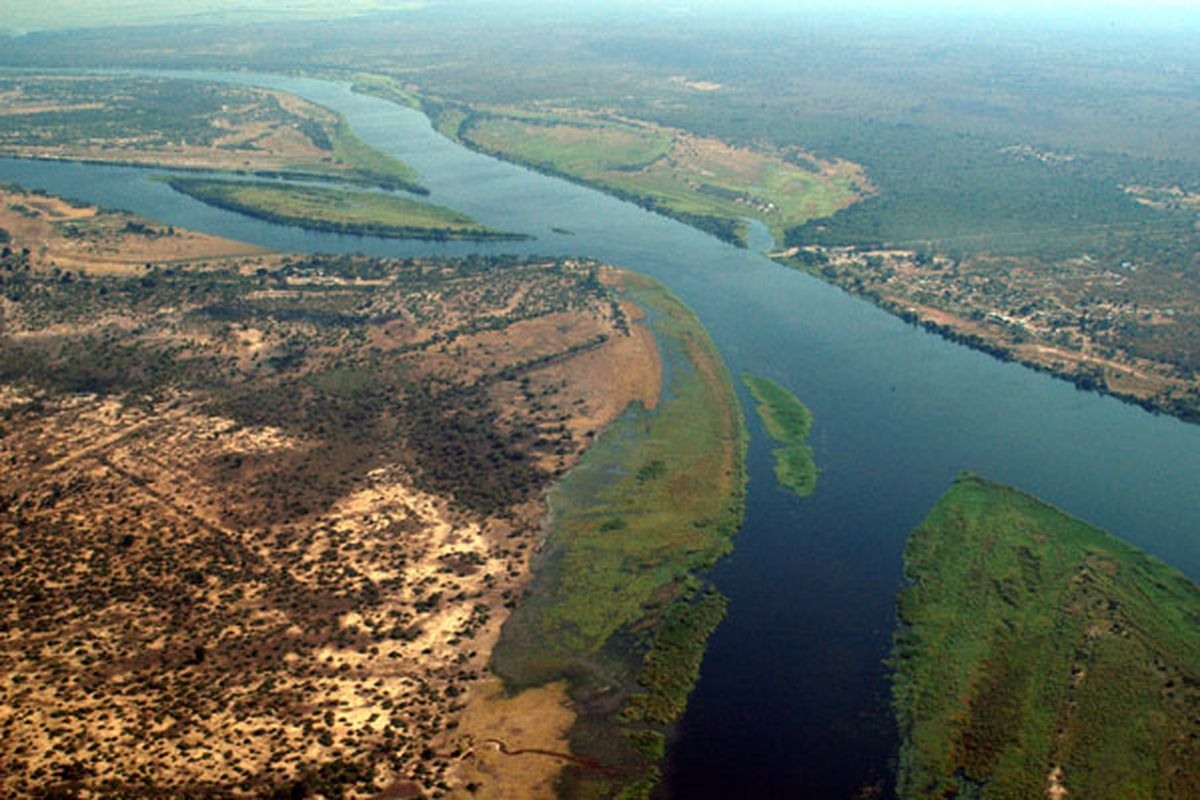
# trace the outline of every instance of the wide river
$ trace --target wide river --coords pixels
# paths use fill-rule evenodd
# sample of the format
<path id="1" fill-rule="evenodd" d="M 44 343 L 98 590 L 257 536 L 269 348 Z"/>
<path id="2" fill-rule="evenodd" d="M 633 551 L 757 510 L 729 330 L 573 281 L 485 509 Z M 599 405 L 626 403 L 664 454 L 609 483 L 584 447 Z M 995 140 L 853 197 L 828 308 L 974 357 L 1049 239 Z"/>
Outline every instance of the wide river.
<path id="1" fill-rule="evenodd" d="M 816 495 L 801 501 L 777 489 L 771 472 L 770 443 L 747 404 L 751 436 L 748 514 L 734 553 L 716 568 L 712 578 L 731 599 L 728 617 L 712 639 L 699 683 L 669 754 L 668 786 L 677 797 L 849 797 L 878 784 L 886 797 L 897 742 L 889 710 L 886 666 L 905 539 L 960 469 L 968 469 L 1027 490 L 1152 552 L 1196 580 L 1200 572 L 1200 428 L 1073 388 L 1069 384 L 942 340 L 807 276 L 606 195 L 471 152 L 436 134 L 423 114 L 350 91 L 345 85 L 306 79 L 239 74 L 207 76 L 283 88 L 344 113 L 361 138 L 417 167 L 435 202 L 468 212 L 488 226 L 536 235 L 536 241 L 497 244 L 404 242 L 303 232 L 212 209 L 147 179 L 152 173 L 137 169 L 0 159 L 0 178 L 143 214 L 154 219 L 287 251 L 354 252 L 396 256 L 511 252 L 582 255 L 614 263 L 657 277 L 700 314 L 733 372 L 769 375 L 794 391 L 815 413 L 814 443 L 821 474 Z"/>

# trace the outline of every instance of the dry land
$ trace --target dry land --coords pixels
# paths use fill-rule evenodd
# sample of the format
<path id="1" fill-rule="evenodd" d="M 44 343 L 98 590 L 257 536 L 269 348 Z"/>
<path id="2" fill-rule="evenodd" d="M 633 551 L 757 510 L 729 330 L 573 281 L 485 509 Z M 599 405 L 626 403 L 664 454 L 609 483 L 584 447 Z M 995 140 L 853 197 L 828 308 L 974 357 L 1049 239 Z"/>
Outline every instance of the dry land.
<path id="1" fill-rule="evenodd" d="M 897 779 L 900 798 L 959 797 L 1000 798 L 1182 798 L 1200 796 L 1200 590 L 1173 569 L 1119 540 L 1017 491 L 964 473 L 910 537 L 905 556 L 910 587 L 899 596 L 900 630 L 896 633 L 894 698 L 902 742 Z"/>
<path id="2" fill-rule="evenodd" d="M 14 231 L 0 269 L 0 649 L 0 793 L 7 797 L 73 795 L 398 797 L 495 791 L 503 772 L 510 796 L 547 792 L 563 758 L 519 752 L 529 748 L 565 753 L 574 707 L 558 683 L 516 700 L 500 695 L 487 667 L 502 623 L 523 595 L 545 512 L 544 492 L 627 406 L 653 407 L 660 388 L 659 352 L 635 305 L 610 288 L 622 273 L 589 263 L 501 258 L 442 261 L 260 255 L 231 258 L 196 247 L 189 266 L 161 264 L 132 276 L 55 268 Z M 58 253 L 70 238 L 52 224 L 46 254 Z M 137 242 L 155 223 L 121 217 L 139 228 L 119 234 Z M 103 218 L 104 212 L 68 206 L 81 216 Z"/>
<path id="3" fill-rule="evenodd" d="M 0 185 L 0 231 L 4 232 L 2 244 L 22 256 L 35 272 L 80 272 L 91 275 L 139 275 L 151 265 L 181 265 L 234 256 L 262 256 L 267 252 L 256 246 L 184 230 L 142 219 L 127 213 L 98 208 L 11 186 Z"/>
<path id="4" fill-rule="evenodd" d="M 366 145 L 351 130 L 343 118 L 325 108 L 283 92 L 258 88 L 175 79 L 55 75 L 0 76 L 0 154 L 26 158 L 78 160 L 149 166 L 299 176 L 422 191 L 415 171 L 404 163 Z"/>

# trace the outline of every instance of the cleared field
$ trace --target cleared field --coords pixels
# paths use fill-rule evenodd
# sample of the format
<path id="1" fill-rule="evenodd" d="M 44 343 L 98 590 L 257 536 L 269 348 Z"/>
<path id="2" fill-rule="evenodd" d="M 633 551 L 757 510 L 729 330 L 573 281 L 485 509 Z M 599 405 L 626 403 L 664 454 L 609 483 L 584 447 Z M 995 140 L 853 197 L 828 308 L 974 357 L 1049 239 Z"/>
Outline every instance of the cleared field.
<path id="1" fill-rule="evenodd" d="M 1200 591 L 1179 573 L 1127 544 L 1018 491 L 964 473 L 911 536 L 906 552 L 906 573 L 912 585 L 899 596 L 901 627 L 895 638 L 894 702 L 902 739 L 897 791 L 901 798 L 978 797 L 1184 798 L 1200 796 Z"/>
<path id="2" fill-rule="evenodd" d="M 28 250 L 26 261 L 32 268 L 44 271 L 75 271 L 86 274 L 143 274 L 148 263 L 177 265 L 235 256 L 265 255 L 265 250 L 255 246 L 160 224 L 123 212 L 104 209 L 0 184 L 0 243 L 18 252 Z"/>
<path id="3" fill-rule="evenodd" d="M 211 205 L 280 224 L 340 233 L 398 238 L 491 240 L 529 238 L 523 235 L 500 232 L 482 226 L 466 215 L 444 207 L 390 194 L 278 183 L 179 178 L 165 180 L 174 189 Z"/>
<path id="4" fill-rule="evenodd" d="M 824 160 L 799 152 L 789 154 L 762 152 L 688 134 L 679 130 L 625 118 L 579 113 L 570 116 L 521 112 L 504 115 L 478 111 L 458 127 L 464 141 L 487 152 L 591 184 L 698 227 L 728 241 L 745 245 L 748 218 L 762 221 L 780 243 L 787 229 L 812 219 L 828 216 L 860 199 L 872 190 L 860 166 L 843 160 Z"/>

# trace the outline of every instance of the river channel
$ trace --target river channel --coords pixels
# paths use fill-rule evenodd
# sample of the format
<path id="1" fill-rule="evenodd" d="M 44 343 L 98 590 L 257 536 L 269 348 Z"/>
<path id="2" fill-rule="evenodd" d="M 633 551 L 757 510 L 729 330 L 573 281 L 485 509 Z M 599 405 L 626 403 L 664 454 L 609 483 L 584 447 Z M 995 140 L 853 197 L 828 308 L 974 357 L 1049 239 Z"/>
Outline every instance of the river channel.
<path id="1" fill-rule="evenodd" d="M 471 152 L 436 134 L 423 114 L 319 80 L 257 75 L 188 74 L 282 88 L 341 112 L 365 141 L 414 165 L 434 202 L 467 212 L 487 226 L 537 236 L 529 242 L 409 242 L 305 232 L 210 208 L 148 178 L 157 172 L 132 168 L 0 159 L 0 179 L 139 213 L 156 220 L 288 251 L 349 252 L 401 256 L 515 252 L 592 257 L 646 273 L 664 282 L 701 316 L 735 376 L 744 371 L 769 376 L 795 392 L 814 411 L 814 449 L 822 471 L 815 496 L 801 501 L 774 484 L 767 440 L 740 385 L 751 433 L 748 512 L 733 554 L 714 569 L 714 583 L 731 599 L 728 617 L 711 640 L 701 679 L 669 751 L 668 786 L 676 797 L 887 797 L 897 741 L 888 707 L 888 655 L 905 538 L 962 468 L 1020 487 L 1155 554 L 1193 578 L 1200 579 L 1200 426 L 1186 425 L 942 340 L 819 281 L 604 194 Z"/>

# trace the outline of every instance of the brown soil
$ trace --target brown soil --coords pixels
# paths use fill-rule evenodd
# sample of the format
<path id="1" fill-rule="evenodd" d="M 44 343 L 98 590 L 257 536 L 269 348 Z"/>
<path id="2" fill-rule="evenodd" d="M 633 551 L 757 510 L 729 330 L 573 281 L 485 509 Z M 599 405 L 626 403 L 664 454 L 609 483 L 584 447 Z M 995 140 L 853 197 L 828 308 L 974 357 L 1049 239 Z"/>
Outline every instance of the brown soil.
<path id="1" fill-rule="evenodd" d="M 68 202 L 59 198 L 0 187 L 0 226 L 13 237 L 9 245 L 14 250 L 29 248 L 31 266 L 36 269 L 119 275 L 133 275 L 144 271 L 147 264 L 177 264 L 232 257 L 266 255 L 269 251 L 253 245 L 158 224 L 131 215 Z"/>
<path id="2" fill-rule="evenodd" d="M 99 393 L 73 393 L 30 379 L 0 385 L 0 763 L 0 795 L 17 798 L 49 791 L 121 794 L 259 796 L 294 784 L 310 792 L 347 764 L 371 768 L 373 779 L 346 784 L 347 796 L 418 796 L 473 787 L 484 796 L 547 797 L 562 759 L 535 754 L 505 755 L 485 740 L 498 739 L 510 749 L 570 753 L 564 735 L 574 718 L 561 686 L 504 699 L 486 670 L 501 625 L 524 588 L 545 509 L 541 492 L 629 402 L 655 403 L 661 380 L 656 344 L 626 303 L 616 315 L 606 295 L 580 293 L 589 269 L 611 282 L 616 273 L 571 262 L 511 266 L 497 271 L 456 273 L 452 264 L 387 262 L 385 279 L 342 278 L 307 259 L 239 259 L 233 271 L 158 273 L 158 291 L 118 314 L 94 310 L 72 317 L 73 285 L 46 273 L 62 251 L 49 239 L 27 299 L 6 300 L 2 347 L 33 348 L 34 377 L 74 340 L 145 351 L 169 373 L 155 393 L 138 396 L 119 383 Z M 460 459 L 456 435 L 465 443 L 503 442 L 519 465 L 507 505 L 483 507 L 459 494 L 494 482 L 497 466 L 464 464 L 456 474 L 422 452 L 432 446 Z M 108 219 L 108 214 L 42 196 L 6 196 L 5 226 L 17 237 Z M 204 321 L 205 283 L 221 277 L 252 315 L 236 322 Z M 402 386 L 424 382 L 438 390 L 431 405 L 414 404 Z M 88 262 L 83 249 L 79 261 L 87 272 L 119 272 L 120 262 Z M 257 308 L 298 308 L 312 315 L 257 312 Z M 120 214 L 118 227 L 151 224 Z M 205 242 L 180 230 L 168 239 Z"/>

